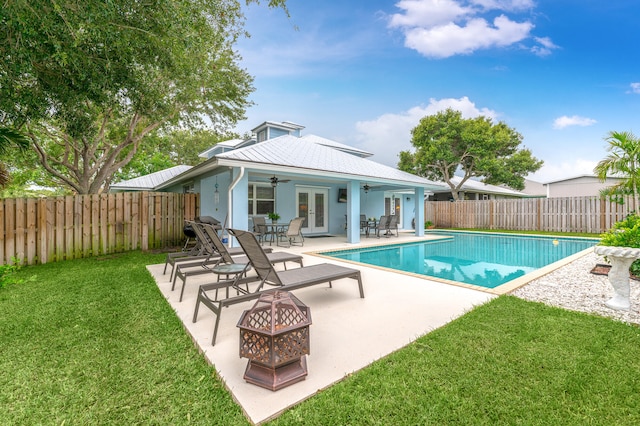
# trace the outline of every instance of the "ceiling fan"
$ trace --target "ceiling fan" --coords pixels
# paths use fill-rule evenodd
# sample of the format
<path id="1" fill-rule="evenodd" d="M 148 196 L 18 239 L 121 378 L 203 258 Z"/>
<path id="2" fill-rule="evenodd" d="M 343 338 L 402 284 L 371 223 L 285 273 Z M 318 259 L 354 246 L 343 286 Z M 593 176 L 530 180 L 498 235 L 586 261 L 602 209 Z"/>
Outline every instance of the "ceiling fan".
<path id="1" fill-rule="evenodd" d="M 290 179 L 281 179 L 277 178 L 275 175 L 270 178 L 271 185 L 272 187 L 276 187 L 279 183 L 286 183 L 290 181 Z"/>

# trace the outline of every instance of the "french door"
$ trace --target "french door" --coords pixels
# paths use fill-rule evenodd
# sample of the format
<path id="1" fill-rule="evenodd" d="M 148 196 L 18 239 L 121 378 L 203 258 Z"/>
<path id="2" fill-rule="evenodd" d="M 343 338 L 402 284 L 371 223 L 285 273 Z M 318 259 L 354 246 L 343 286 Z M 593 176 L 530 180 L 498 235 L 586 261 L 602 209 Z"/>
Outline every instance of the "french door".
<path id="1" fill-rule="evenodd" d="M 401 218 L 402 220 L 401 208 L 402 202 L 401 204 L 402 197 L 397 197 L 394 193 L 390 196 L 385 196 L 385 215 L 389 216 L 390 215 L 397 215 L 398 227 L 402 228 Z"/>
<path id="2" fill-rule="evenodd" d="M 328 200 L 329 188 L 301 187 L 296 187 L 296 196 L 297 216 L 305 219 L 303 223 L 302 232 L 306 234 L 324 233 L 328 233 Z"/>

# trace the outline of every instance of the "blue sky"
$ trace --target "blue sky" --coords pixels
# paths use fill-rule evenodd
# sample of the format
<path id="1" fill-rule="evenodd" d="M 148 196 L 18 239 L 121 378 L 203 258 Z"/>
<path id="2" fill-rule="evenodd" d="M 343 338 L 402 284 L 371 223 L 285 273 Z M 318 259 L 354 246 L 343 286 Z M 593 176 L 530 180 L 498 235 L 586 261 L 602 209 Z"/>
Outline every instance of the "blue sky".
<path id="1" fill-rule="evenodd" d="M 373 152 L 375 161 L 396 167 L 400 150 L 411 149 L 410 131 L 422 117 L 450 107 L 461 110 L 466 117 L 483 115 L 508 124 L 523 135 L 523 145 L 546 164 L 530 178 L 542 182 L 591 173 L 596 163 L 607 155 L 605 137 L 609 131 L 632 131 L 640 135 L 637 123 L 640 116 L 640 67 L 637 26 L 640 4 L 638 0 L 409 0 L 393 1 L 371 0 L 289 0 L 290 19 L 280 10 L 270 10 L 264 6 L 248 6 L 246 26 L 252 37 L 238 43 L 243 66 L 255 77 L 251 108 L 235 130 L 243 134 L 264 121 L 290 121 L 306 126 L 303 134 L 315 134 Z"/>

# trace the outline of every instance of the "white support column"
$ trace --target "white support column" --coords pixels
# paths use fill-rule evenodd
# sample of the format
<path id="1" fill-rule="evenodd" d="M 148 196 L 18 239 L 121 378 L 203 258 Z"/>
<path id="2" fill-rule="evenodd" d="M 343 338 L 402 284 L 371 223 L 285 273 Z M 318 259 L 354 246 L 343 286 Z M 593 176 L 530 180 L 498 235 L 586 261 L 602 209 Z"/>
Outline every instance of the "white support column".
<path id="1" fill-rule="evenodd" d="M 350 243 L 356 244 L 360 242 L 360 185 L 358 181 L 351 181 L 347 183 L 347 242 Z"/>
<path id="2" fill-rule="evenodd" d="M 422 187 L 416 187 L 415 190 L 415 236 L 424 236 L 424 227 L 425 217 L 424 213 L 425 209 L 424 188 Z"/>

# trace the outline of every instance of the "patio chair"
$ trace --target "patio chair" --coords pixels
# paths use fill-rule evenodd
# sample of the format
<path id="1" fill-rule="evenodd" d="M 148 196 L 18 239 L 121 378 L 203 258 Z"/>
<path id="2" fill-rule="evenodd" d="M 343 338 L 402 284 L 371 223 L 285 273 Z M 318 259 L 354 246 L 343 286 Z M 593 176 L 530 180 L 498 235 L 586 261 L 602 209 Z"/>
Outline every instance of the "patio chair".
<path id="1" fill-rule="evenodd" d="M 372 230 L 375 234 L 379 239 L 380 237 L 380 232 L 381 230 L 386 231 L 387 227 L 388 220 L 388 216 L 384 215 L 382 215 L 378 221 L 371 225 L 370 226 L 369 234 L 370 236 Z"/>
<path id="2" fill-rule="evenodd" d="M 252 216 L 253 226 L 253 232 L 259 240 L 261 244 L 263 244 L 268 234 L 268 230 L 266 224 L 266 219 L 262 216 Z"/>
<path id="3" fill-rule="evenodd" d="M 278 232 L 277 235 L 278 239 L 277 242 L 278 246 L 281 240 L 289 241 L 288 242 L 290 246 L 299 244 L 300 246 L 304 246 L 304 237 L 301 230 L 303 223 L 305 219 L 301 217 L 298 217 L 291 220 L 287 228 Z"/>
<path id="4" fill-rule="evenodd" d="M 389 237 L 389 236 L 393 235 L 394 229 L 395 231 L 395 236 L 398 237 L 399 236 L 398 231 L 398 216 L 396 215 L 391 215 L 388 220 L 385 231 L 385 236 Z"/>
<path id="5" fill-rule="evenodd" d="M 367 218 L 365 214 L 361 214 L 360 217 L 360 230 L 361 234 L 363 231 L 366 235 L 369 231 L 369 223 Z"/>
<path id="6" fill-rule="evenodd" d="M 276 271 L 253 233 L 245 231 L 229 229 L 230 234 L 236 238 L 246 253 L 250 263 L 258 277 L 237 277 L 233 280 L 209 284 L 201 285 L 199 289 L 193 318 L 193 322 L 197 321 L 199 307 L 201 303 L 210 309 L 216 317 L 211 345 L 215 344 L 222 308 L 247 301 L 256 299 L 267 290 L 262 290 L 265 285 L 274 286 L 283 291 L 290 291 L 327 282 L 330 288 L 333 281 L 345 278 L 357 279 L 360 297 L 364 299 L 364 293 L 360 271 L 357 269 L 326 263 L 282 271 Z M 225 287 L 233 287 L 241 291 L 240 285 L 254 282 L 258 281 L 258 287 L 252 292 L 220 300 L 216 300 L 209 297 L 207 292 Z"/>
<path id="7" fill-rule="evenodd" d="M 194 223 L 194 230 L 200 239 L 204 240 L 213 247 L 210 249 L 218 255 L 209 260 L 206 260 L 197 265 L 190 265 L 186 269 L 180 265 L 175 275 L 172 287 L 172 291 L 174 290 L 176 281 L 180 279 L 182 283 L 179 301 L 183 301 L 182 300 L 187 278 L 190 276 L 206 274 L 216 274 L 219 282 L 220 275 L 245 275 L 248 269 L 232 269 L 220 268 L 222 264 L 231 265 L 229 264 L 249 265 L 249 261 L 241 247 L 233 249 L 227 249 L 220 239 L 215 229 L 210 225 L 199 223 Z M 302 268 L 303 264 L 302 256 L 285 252 L 270 252 L 267 254 L 269 261 L 274 264 L 282 263 L 286 271 L 286 262 L 297 262 Z"/>

